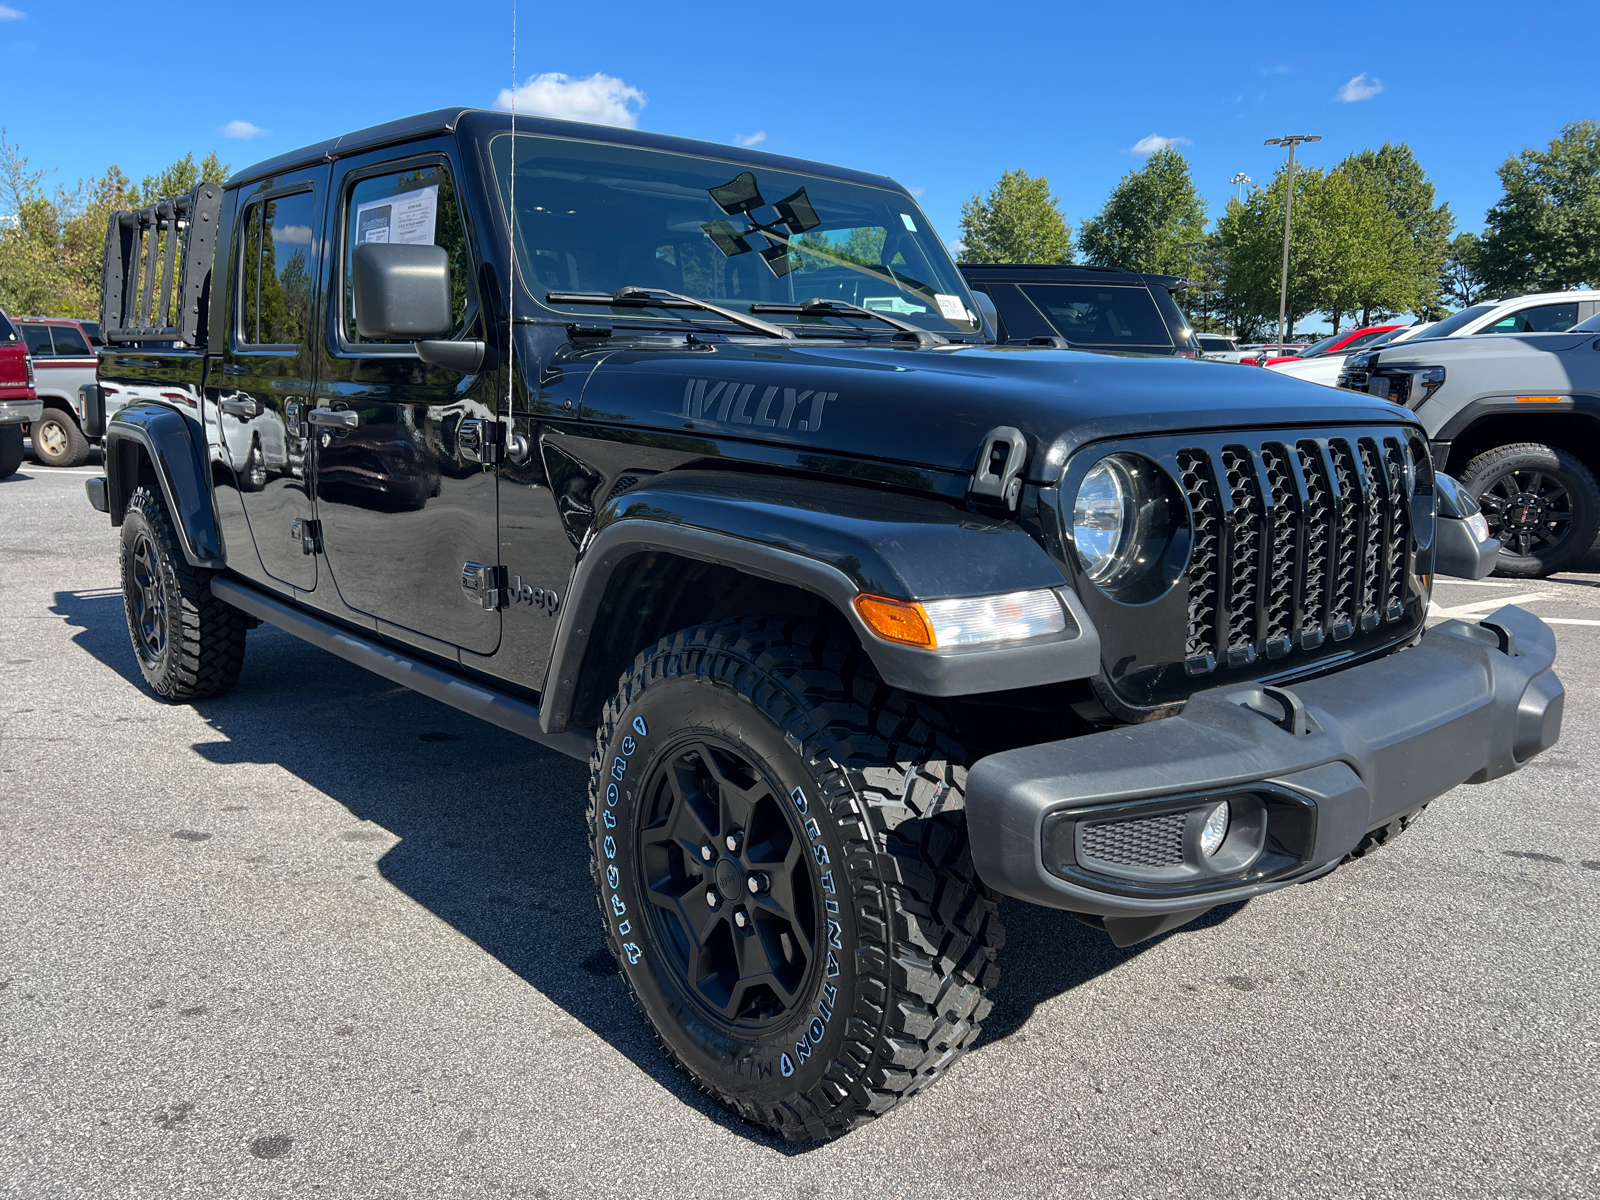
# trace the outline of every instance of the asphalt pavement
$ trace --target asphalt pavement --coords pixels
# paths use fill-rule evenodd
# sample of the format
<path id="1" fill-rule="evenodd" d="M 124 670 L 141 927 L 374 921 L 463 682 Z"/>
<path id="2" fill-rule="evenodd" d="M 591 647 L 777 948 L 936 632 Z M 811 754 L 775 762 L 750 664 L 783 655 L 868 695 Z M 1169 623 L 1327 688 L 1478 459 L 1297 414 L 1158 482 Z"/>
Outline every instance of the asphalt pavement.
<path id="1" fill-rule="evenodd" d="M 1447 794 L 1398 842 L 1319 881 L 1208 915 L 1193 927 L 1124 951 L 1065 915 L 1007 902 L 1003 973 L 983 1041 L 937 1086 L 863 1130 L 821 1147 L 777 1143 L 701 1097 L 652 1045 L 605 953 L 584 856 L 584 767 L 263 628 L 251 633 L 245 672 L 232 694 L 191 707 L 160 704 L 140 683 L 122 617 L 114 530 L 83 496 L 92 468 L 53 471 L 30 464 L 0 487 L 0 1197 L 785 1197 L 1592 1197 L 1600 1194 L 1600 1041 L 1595 1019 L 1600 938 L 1600 712 L 1600 555 L 1556 580 L 1439 584 L 1436 606 L 1469 618 L 1515 600 L 1555 624 L 1567 701 L 1563 741 L 1517 776 Z"/>

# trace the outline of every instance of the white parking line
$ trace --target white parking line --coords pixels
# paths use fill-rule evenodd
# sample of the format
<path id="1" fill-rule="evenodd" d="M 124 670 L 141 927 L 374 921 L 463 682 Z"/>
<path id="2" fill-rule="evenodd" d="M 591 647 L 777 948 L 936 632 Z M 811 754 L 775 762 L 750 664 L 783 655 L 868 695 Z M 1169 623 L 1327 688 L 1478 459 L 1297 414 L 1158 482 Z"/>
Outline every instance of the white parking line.
<path id="1" fill-rule="evenodd" d="M 1547 624 L 1582 626 L 1600 627 L 1600 620 L 1548 617 L 1540 617 Z"/>
<path id="2" fill-rule="evenodd" d="M 1490 610 L 1506 604 L 1525 604 L 1553 597 L 1558 593 L 1543 591 L 1520 594 L 1506 597 L 1495 596 L 1475 602 L 1447 607 L 1430 605 L 1428 617 L 1437 619 L 1452 618 L 1460 618 L 1475 614 L 1487 615 Z"/>

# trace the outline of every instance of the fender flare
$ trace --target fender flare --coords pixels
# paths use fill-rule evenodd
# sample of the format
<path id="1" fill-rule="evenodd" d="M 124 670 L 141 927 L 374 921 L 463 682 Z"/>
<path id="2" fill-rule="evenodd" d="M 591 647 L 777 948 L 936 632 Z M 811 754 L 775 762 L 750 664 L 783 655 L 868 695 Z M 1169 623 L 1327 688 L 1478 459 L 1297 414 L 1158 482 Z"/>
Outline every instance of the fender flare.
<path id="1" fill-rule="evenodd" d="M 1513 414 L 1534 419 L 1554 413 L 1584 416 L 1596 422 L 1600 429 L 1600 398 L 1579 394 L 1557 401 L 1534 404 L 1520 403 L 1514 395 L 1483 396 L 1470 401 L 1454 413 L 1430 440 L 1439 444 L 1453 443 L 1469 428 L 1481 419 L 1492 416 Z"/>
<path id="2" fill-rule="evenodd" d="M 1101 671 L 1098 634 L 1063 574 L 1040 545 L 1017 525 L 958 510 L 945 502 L 833 483 L 718 472 L 683 472 L 657 476 L 603 505 L 577 561 L 562 610 L 540 708 L 545 733 L 567 729 L 596 616 L 615 571 L 635 553 L 662 552 L 722 565 L 812 592 L 826 600 L 846 618 L 886 683 L 908 691 L 936 696 L 968 695 L 1089 678 Z M 1054 638 L 1014 646 L 930 651 L 887 642 L 869 631 L 852 602 L 862 592 L 923 601 L 1034 589 L 1051 589 L 1068 611 L 1067 628 Z"/>
<path id="3" fill-rule="evenodd" d="M 178 529 L 184 555 L 192 566 L 216 569 L 226 566 L 223 545 L 214 508 L 204 460 L 195 443 L 188 417 L 155 401 L 136 401 L 119 410 L 108 423 L 105 438 L 108 507 L 112 525 L 120 525 L 138 480 L 134 448 L 142 448 L 150 460 L 164 499 Z"/>

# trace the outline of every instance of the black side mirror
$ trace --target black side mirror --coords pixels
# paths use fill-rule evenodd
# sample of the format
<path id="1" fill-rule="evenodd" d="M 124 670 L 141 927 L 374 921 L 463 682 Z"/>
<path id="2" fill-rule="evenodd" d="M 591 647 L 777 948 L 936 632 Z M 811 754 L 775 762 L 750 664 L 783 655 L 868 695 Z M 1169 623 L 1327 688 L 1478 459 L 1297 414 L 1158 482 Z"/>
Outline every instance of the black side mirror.
<path id="1" fill-rule="evenodd" d="M 356 247 L 353 257 L 353 295 L 357 332 L 364 338 L 419 340 L 449 335 L 454 324 L 452 317 L 449 254 L 444 248 L 431 245 L 395 243 L 366 243 Z"/>

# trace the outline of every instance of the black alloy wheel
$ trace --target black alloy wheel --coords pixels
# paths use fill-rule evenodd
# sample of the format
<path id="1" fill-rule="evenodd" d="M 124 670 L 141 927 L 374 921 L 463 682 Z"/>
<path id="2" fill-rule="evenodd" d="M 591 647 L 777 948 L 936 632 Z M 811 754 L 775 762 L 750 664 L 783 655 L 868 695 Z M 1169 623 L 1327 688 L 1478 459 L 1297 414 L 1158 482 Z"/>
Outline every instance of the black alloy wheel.
<path id="1" fill-rule="evenodd" d="M 1477 497 L 1491 534 L 1503 543 L 1496 567 L 1498 574 L 1522 577 L 1544 576 L 1571 566 L 1589 550 L 1600 526 L 1600 489 L 1586 466 L 1566 450 L 1528 443 L 1496 448 L 1471 460 L 1461 481 Z"/>
<path id="2" fill-rule="evenodd" d="M 147 528 L 139 528 L 134 535 L 129 555 L 131 582 L 128 598 L 129 621 L 134 647 L 143 667 L 151 670 L 159 665 L 167 649 L 167 604 L 162 577 L 153 540 Z"/>
<path id="3" fill-rule="evenodd" d="M 664 753 L 643 785 L 642 827 L 637 840 L 639 881 L 655 929 L 680 986 L 700 1004 L 704 1017 L 731 1032 L 765 1027 L 794 1008 L 816 968 L 820 905 L 806 864 L 810 857 L 803 834 L 779 797 L 779 790 L 752 761 L 753 755 L 722 738 L 699 737 Z"/>

